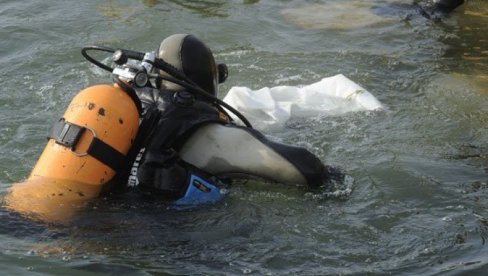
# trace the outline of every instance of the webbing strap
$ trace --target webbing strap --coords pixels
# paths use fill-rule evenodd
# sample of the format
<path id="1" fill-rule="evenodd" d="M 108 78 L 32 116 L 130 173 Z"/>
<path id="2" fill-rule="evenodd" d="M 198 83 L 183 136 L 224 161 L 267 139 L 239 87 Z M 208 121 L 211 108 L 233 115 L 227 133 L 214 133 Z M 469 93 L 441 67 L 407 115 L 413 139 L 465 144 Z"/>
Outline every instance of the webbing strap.
<path id="1" fill-rule="evenodd" d="M 118 172 L 126 166 L 128 162 L 127 157 L 115 149 L 98 138 L 96 136 L 95 132 L 91 129 L 68 122 L 63 118 L 62 118 L 54 124 L 48 137 L 48 139 L 54 139 L 57 144 L 67 147 L 76 155 L 79 156 L 89 155 Z M 93 138 L 86 152 L 82 153 L 76 152 L 76 146 L 82 134 L 82 133 L 87 130 L 91 131 Z"/>
<path id="2" fill-rule="evenodd" d="M 87 153 L 101 162 L 113 169 L 114 171 L 119 172 L 125 165 L 128 161 L 124 155 L 112 147 L 96 137 L 94 137 L 87 151 Z"/>
<path id="3" fill-rule="evenodd" d="M 54 139 L 56 143 L 62 145 L 71 149 L 76 145 L 82 133 L 84 132 L 85 128 L 79 126 L 65 121 L 66 119 L 62 118 L 53 125 L 48 139 Z"/>

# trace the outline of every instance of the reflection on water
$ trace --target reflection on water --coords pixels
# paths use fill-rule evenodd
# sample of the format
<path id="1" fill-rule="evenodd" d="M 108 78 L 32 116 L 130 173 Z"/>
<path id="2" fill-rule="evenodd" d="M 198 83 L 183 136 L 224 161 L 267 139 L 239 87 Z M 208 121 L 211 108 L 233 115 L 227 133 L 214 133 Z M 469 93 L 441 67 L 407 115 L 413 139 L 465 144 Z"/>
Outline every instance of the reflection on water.
<path id="1" fill-rule="evenodd" d="M 450 17 L 446 27 L 446 34 L 438 39 L 448 46 L 448 47 L 442 55 L 442 59 L 446 70 L 456 80 L 460 82 L 467 82 L 475 91 L 481 95 L 487 95 L 488 91 L 488 1 L 483 1 L 475 0 L 473 1 L 467 1 L 465 5 L 456 11 L 464 16 L 457 17 L 454 23 Z"/>
<path id="2" fill-rule="evenodd" d="M 285 19 L 305 29 L 334 30 L 346 30 L 356 28 L 360 28 L 375 24 L 388 22 L 387 18 L 375 14 L 371 12 L 372 5 L 366 1 L 351 1 L 329 2 L 325 4 L 302 4 L 301 6 L 293 8 L 287 8 L 281 11 Z"/>
<path id="3" fill-rule="evenodd" d="M 208 17 L 227 17 L 228 15 L 225 6 L 228 4 L 227 1 L 219 0 L 170 0 L 166 1 L 156 0 L 143 0 L 142 3 L 147 6 L 152 8 L 157 5 L 163 8 L 167 9 L 171 9 L 175 6 L 179 7 L 192 12 L 196 14 Z"/>
<path id="4" fill-rule="evenodd" d="M 167 11 L 178 8 L 188 10 L 200 15 L 208 17 L 227 17 L 228 15 L 223 7 L 226 5 L 226 1 L 194 1 L 172 0 L 168 1 L 152 0 L 141 0 L 140 3 L 146 8 L 161 9 Z M 131 17 L 145 11 L 142 7 L 131 5 L 121 4 L 117 1 L 107 0 L 107 3 L 97 5 L 97 10 L 104 16 L 117 20 L 130 21 Z"/>
<path id="5" fill-rule="evenodd" d="M 487 4 L 485 0 L 466 0 L 464 6 L 464 14 L 469 15 L 481 17 L 488 18 L 488 2 Z"/>
<path id="6" fill-rule="evenodd" d="M 69 181 L 65 181 L 40 177 L 30 177 L 26 182 L 13 184 L 5 197 L 1 206 L 12 212 L 16 212 L 31 220 L 51 223 L 68 224 L 72 217 L 76 216 L 77 212 L 85 207 L 89 201 L 98 196 L 101 188 L 95 185 L 91 185 Z"/>

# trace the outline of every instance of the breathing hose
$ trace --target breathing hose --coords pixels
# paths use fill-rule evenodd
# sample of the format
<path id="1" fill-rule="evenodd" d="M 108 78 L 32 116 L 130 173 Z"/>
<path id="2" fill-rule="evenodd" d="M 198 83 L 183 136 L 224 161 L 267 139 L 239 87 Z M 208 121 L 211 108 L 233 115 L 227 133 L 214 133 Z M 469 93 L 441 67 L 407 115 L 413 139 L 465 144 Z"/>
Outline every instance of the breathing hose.
<path id="1" fill-rule="evenodd" d="M 161 80 L 165 80 L 179 85 L 187 89 L 191 93 L 197 94 L 206 101 L 212 104 L 225 114 L 228 115 L 223 108 L 227 109 L 239 118 L 243 122 L 246 127 L 252 128 L 252 126 L 248 120 L 239 112 L 231 106 L 218 98 L 208 93 L 197 85 L 182 72 L 170 64 L 159 58 L 156 58 L 153 65 L 157 68 L 166 72 L 173 77 L 167 77 L 158 75 L 156 78 L 158 83 Z M 81 52 L 84 58 L 102 69 L 112 73 L 115 69 L 97 60 L 88 54 L 88 51 L 92 50 L 113 53 L 119 51 L 128 58 L 142 61 L 144 58 L 144 53 L 123 49 L 119 49 L 117 50 L 112 48 L 101 46 L 89 46 L 82 48 Z M 135 95 L 134 89 L 115 76 L 114 81 L 132 97 Z M 136 104 L 141 102 L 139 99 Z M 141 107 L 138 104 L 138 109 Z"/>

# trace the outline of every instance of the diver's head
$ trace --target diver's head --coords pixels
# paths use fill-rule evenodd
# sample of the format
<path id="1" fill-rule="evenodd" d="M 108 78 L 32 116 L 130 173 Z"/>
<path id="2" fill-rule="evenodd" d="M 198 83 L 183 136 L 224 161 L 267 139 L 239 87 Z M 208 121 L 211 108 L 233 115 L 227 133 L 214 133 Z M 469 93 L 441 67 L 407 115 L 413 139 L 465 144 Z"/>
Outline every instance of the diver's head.
<path id="1" fill-rule="evenodd" d="M 168 37 L 162 41 L 158 50 L 158 58 L 161 58 L 168 63 L 172 65 L 185 74 L 191 80 L 208 93 L 217 97 L 218 88 L 218 84 L 225 81 L 227 71 L 225 65 L 216 65 L 212 52 L 204 43 L 192 35 L 184 34 L 175 34 Z M 166 88 L 172 90 L 181 90 L 182 86 L 163 80 L 162 85 Z M 161 72 L 162 75 L 168 75 L 167 73 Z"/>

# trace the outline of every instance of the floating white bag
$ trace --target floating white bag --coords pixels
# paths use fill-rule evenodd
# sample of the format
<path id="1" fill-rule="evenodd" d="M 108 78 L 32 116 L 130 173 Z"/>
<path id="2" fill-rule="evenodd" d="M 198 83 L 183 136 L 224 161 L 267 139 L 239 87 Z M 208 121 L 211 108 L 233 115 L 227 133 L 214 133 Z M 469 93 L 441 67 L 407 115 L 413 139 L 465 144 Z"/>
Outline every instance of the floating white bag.
<path id="1" fill-rule="evenodd" d="M 232 87 L 224 98 L 224 101 L 234 107 L 245 116 L 256 128 L 261 129 L 270 127 L 274 128 L 283 126 L 287 120 L 293 117 L 303 117 L 323 115 L 338 115 L 350 112 L 373 110 L 378 110 L 383 108 L 382 104 L 370 93 L 360 86 L 341 74 L 331 77 L 325 78 L 318 82 L 303 87 L 285 86 L 280 86 L 269 88 L 266 87 L 258 90 L 252 90 L 246 87 Z"/>

